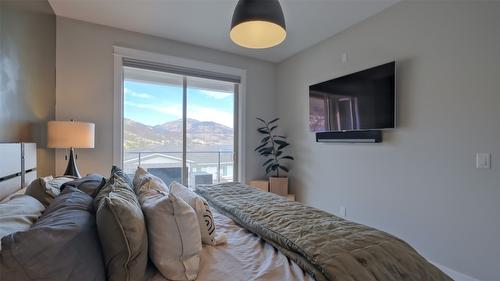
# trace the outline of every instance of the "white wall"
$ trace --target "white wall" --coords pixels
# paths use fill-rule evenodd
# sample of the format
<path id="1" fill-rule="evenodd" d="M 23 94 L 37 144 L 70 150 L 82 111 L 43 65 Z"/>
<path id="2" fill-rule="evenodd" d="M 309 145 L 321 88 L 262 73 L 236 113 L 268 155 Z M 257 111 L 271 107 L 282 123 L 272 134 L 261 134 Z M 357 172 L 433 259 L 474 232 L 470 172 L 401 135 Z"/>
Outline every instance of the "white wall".
<path id="1" fill-rule="evenodd" d="M 275 75 L 275 65 L 252 59 L 145 35 L 63 18 L 57 18 L 57 65 L 56 118 L 96 122 L 96 149 L 80 150 L 78 162 L 82 173 L 96 171 L 107 175 L 112 162 L 113 44 L 117 45 L 235 67 L 247 70 L 246 125 L 247 148 L 246 171 L 248 180 L 263 174 L 253 148 L 257 142 L 255 116 L 282 117 L 281 125 L 290 138 L 296 158 L 292 165 L 291 187 L 301 201 L 336 214 L 340 206 L 346 206 L 348 219 L 380 228 L 404 239 L 433 261 L 482 280 L 500 280 L 498 268 L 500 261 L 500 174 L 497 159 L 500 154 L 500 91 L 498 85 L 500 74 L 500 9 L 499 3 L 413 3 L 403 2 L 279 64 Z M 398 60 L 399 129 L 384 133 L 384 142 L 380 144 L 322 144 L 314 142 L 314 135 L 308 132 L 308 85 L 393 60 Z M 475 152 L 493 152 L 492 170 L 475 170 Z M 63 172 L 66 162 L 61 150 L 56 155 L 56 169 L 58 174 Z M 341 63 L 341 53 L 349 52 L 348 64 Z M 276 104 L 274 98 L 277 85 Z"/>
<path id="2" fill-rule="evenodd" d="M 60 120 L 67 120 L 72 119 L 96 123 L 96 148 L 87 150 L 83 149 L 78 151 L 78 164 L 81 173 L 97 172 L 108 175 L 113 159 L 112 147 L 113 111 L 113 45 L 170 55 L 238 68 L 246 70 L 246 175 L 248 179 L 257 178 L 263 174 L 253 149 L 258 144 L 257 125 L 254 117 L 261 116 L 268 119 L 274 116 L 275 66 L 269 63 L 213 50 L 146 35 L 79 21 L 57 17 L 57 65 L 56 118 Z M 56 154 L 56 173 L 61 174 L 65 168 L 64 151 L 58 150 Z"/>
<path id="3" fill-rule="evenodd" d="M 341 205 L 346 207 L 349 219 L 379 228 L 403 238 L 430 260 L 482 280 L 500 280 L 500 164 L 500 24 L 500 2 L 467 3 L 426 1 L 409 3 L 403 2 L 279 64 L 277 71 L 277 108 L 283 126 L 293 145 L 296 158 L 291 175 L 291 186 L 301 202 L 335 213 Z M 397 74 L 399 106 L 399 128 L 384 134 L 384 142 L 380 144 L 327 144 L 315 143 L 313 134 L 308 132 L 308 85 L 396 59 L 398 63 Z M 478 151 L 493 153 L 492 170 L 475 170 L 475 155 Z M 341 53 L 348 51 L 348 64 L 341 63 Z"/>

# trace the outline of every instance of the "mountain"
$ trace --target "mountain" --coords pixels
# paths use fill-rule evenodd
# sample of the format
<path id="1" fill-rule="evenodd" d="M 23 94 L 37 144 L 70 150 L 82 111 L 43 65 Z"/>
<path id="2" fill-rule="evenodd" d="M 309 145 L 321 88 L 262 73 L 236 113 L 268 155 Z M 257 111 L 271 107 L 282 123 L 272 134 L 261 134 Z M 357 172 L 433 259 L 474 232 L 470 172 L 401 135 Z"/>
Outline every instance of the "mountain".
<path id="1" fill-rule="evenodd" d="M 135 121 L 130 119 L 124 118 L 124 143 L 125 149 L 129 149 L 145 147 L 149 147 L 153 145 L 161 144 L 163 139 L 161 135 L 154 131 L 153 127 Z"/>
<path id="2" fill-rule="evenodd" d="M 140 150 L 155 151 L 169 149 L 179 150 L 178 148 L 182 146 L 182 119 L 167 122 L 163 124 L 154 126 L 149 126 L 133 120 L 125 118 L 124 123 L 124 144 L 126 150 Z M 187 119 L 187 143 L 188 147 L 193 147 L 211 149 L 221 149 L 231 147 L 233 143 L 233 129 L 218 123 L 210 121 L 201 121 L 194 119 Z"/>
<path id="3" fill-rule="evenodd" d="M 221 124 L 211 121 L 201 121 L 194 119 L 188 118 L 187 121 L 187 126 L 186 126 L 188 134 L 208 134 L 206 133 L 215 134 L 228 134 L 233 135 L 233 129 Z M 153 129 L 158 132 L 163 132 L 174 133 L 172 132 L 181 133 L 182 131 L 182 118 L 177 120 L 171 121 L 160 125 L 154 126 Z"/>

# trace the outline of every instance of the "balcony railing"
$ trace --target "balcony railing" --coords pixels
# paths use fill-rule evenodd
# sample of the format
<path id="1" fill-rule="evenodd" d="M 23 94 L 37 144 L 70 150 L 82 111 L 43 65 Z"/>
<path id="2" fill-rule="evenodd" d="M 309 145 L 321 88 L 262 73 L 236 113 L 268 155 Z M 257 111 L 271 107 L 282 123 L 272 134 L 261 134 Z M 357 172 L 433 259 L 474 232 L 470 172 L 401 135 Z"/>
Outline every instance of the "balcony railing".
<path id="1" fill-rule="evenodd" d="M 218 151 L 186 151 L 186 167 L 188 170 L 188 176 L 187 181 L 190 187 L 200 183 L 217 183 L 233 181 L 234 153 L 231 151 L 220 150 Z M 181 181 L 182 177 L 183 153 L 180 151 L 124 151 L 124 169 L 129 174 L 133 174 L 137 166 L 141 166 L 153 174 L 157 175 L 168 184 L 172 181 Z"/>

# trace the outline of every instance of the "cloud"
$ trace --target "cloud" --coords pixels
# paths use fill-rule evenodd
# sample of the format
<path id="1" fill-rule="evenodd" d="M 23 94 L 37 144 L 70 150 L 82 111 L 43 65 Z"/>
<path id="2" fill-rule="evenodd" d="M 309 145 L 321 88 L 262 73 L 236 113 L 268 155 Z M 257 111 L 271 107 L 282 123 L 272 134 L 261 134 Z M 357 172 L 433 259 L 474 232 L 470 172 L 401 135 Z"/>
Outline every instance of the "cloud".
<path id="1" fill-rule="evenodd" d="M 231 112 L 227 112 L 211 108 L 195 106 L 192 106 L 188 108 L 187 117 L 195 119 L 202 121 L 212 121 L 224 125 L 228 127 L 233 128 L 233 115 Z"/>
<path id="2" fill-rule="evenodd" d="M 153 97 L 152 95 L 145 93 L 138 93 L 134 91 L 127 88 L 124 88 L 124 94 L 128 96 L 136 97 L 140 98 L 144 98 L 148 99 Z"/>
<path id="3" fill-rule="evenodd" d="M 125 105 L 131 106 L 142 109 L 147 109 L 156 111 L 162 113 L 166 114 L 171 115 L 177 118 L 182 118 L 182 105 L 178 104 L 179 105 L 164 106 L 152 104 L 138 103 L 129 101 L 125 101 Z"/>
<path id="4" fill-rule="evenodd" d="M 213 91 L 205 90 L 200 90 L 200 93 L 204 95 L 208 96 L 212 98 L 219 99 L 223 99 L 225 98 L 233 95 L 232 93 L 224 92 Z"/>
<path id="5" fill-rule="evenodd" d="M 202 121 L 212 121 L 226 126 L 232 128 L 233 126 L 233 114 L 230 112 L 223 111 L 211 108 L 199 106 L 190 106 L 188 108 L 187 117 L 190 118 Z M 132 106 L 137 108 L 151 110 L 168 115 L 173 116 L 178 119 L 182 118 L 182 105 L 177 104 L 166 106 L 157 105 L 153 104 L 137 103 L 128 101 L 125 101 L 125 105 Z"/>

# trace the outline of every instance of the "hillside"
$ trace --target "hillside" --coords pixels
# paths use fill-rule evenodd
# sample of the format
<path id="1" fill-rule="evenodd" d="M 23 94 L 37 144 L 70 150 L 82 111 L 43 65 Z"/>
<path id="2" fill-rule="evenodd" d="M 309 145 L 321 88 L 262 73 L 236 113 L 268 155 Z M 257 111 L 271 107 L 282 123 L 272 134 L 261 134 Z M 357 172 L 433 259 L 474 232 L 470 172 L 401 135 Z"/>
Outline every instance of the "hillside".
<path id="1" fill-rule="evenodd" d="M 124 123 L 124 144 L 126 150 L 150 150 L 152 151 L 160 149 L 175 149 L 182 146 L 182 119 L 172 121 L 159 125 L 153 126 L 149 126 L 133 120 L 125 118 Z M 233 129 L 218 123 L 210 121 L 201 121 L 194 119 L 187 119 L 187 145 L 193 147 L 202 147 L 219 148 L 231 146 L 233 141 Z"/>

